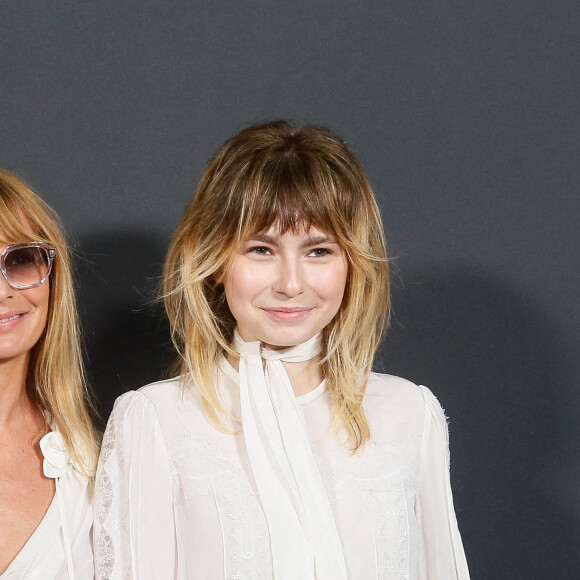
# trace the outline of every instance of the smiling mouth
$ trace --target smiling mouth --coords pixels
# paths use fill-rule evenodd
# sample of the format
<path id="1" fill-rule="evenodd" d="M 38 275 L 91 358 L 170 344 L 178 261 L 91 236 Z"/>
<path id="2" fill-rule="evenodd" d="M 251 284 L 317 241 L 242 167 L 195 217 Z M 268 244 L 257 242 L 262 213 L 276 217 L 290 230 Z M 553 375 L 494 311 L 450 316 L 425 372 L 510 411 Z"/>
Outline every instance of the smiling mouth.
<path id="1" fill-rule="evenodd" d="M 311 308 L 307 307 L 285 307 L 279 306 L 281 307 L 265 307 L 261 309 L 268 311 L 285 312 L 298 312 L 311 310 Z"/>
<path id="2" fill-rule="evenodd" d="M 23 315 L 21 314 L 17 314 L 6 318 L 2 318 L 0 319 L 0 323 L 4 323 L 9 322 L 13 320 L 15 320 L 21 317 Z"/>
<path id="3" fill-rule="evenodd" d="M 298 320 L 308 315 L 314 308 L 292 307 L 275 307 L 273 308 L 261 308 L 264 312 L 273 318 L 280 320 L 292 321 L 293 320 Z"/>

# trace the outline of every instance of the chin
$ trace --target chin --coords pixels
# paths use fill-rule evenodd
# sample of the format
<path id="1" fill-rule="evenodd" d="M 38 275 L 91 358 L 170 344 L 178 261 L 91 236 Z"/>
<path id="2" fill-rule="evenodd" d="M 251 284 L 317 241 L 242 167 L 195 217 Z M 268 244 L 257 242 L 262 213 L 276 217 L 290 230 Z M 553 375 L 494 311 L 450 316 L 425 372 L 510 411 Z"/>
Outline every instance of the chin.
<path id="1" fill-rule="evenodd" d="M 298 345 L 307 341 L 320 331 L 315 329 L 309 331 L 300 329 L 288 329 L 281 331 L 279 330 L 275 333 L 264 333 L 262 338 L 259 339 L 266 345 L 276 348 L 284 348 Z"/>

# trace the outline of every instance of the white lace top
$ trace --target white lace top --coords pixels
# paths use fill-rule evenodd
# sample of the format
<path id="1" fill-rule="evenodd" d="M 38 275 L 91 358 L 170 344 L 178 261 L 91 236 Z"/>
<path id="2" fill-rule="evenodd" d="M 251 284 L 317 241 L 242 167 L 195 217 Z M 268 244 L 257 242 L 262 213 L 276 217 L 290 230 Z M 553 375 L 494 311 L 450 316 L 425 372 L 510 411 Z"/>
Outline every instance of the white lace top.
<path id="1" fill-rule="evenodd" d="M 55 479 L 56 493 L 45 515 L 36 529 L 5 572 L 0 575 L 0 580 L 92 580 L 94 576 L 91 531 L 93 518 L 92 495 L 87 479 L 81 475 L 69 458 L 61 434 L 53 430 L 41 439 L 40 445 L 43 456 L 43 467 L 44 475 Z"/>
<path id="2" fill-rule="evenodd" d="M 153 384 L 119 397 L 107 426 L 97 477 L 94 543 L 97 579 L 180 580 L 273 580 L 278 576 L 270 558 L 269 533 L 249 464 L 243 435 L 218 432 L 206 419 L 199 394 L 194 388 L 180 389 L 178 378 Z M 450 484 L 447 425 L 442 409 L 429 390 L 394 376 L 372 374 L 363 405 L 371 428 L 371 442 L 354 455 L 327 432 L 330 421 L 329 403 L 324 382 L 313 391 L 296 399 L 338 530 L 349 580 L 467 580 L 469 576 L 453 507 Z M 239 418 L 240 402 L 237 372 L 224 360 L 218 375 L 219 389 L 226 408 Z"/>

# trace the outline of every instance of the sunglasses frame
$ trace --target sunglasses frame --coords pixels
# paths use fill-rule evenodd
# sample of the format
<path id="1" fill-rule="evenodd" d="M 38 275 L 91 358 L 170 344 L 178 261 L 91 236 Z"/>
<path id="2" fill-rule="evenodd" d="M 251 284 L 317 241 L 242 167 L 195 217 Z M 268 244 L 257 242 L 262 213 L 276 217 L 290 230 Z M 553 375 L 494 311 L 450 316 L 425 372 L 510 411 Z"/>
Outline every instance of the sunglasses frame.
<path id="1" fill-rule="evenodd" d="M 10 245 L 5 248 L 0 255 L 0 270 L 7 283 L 13 288 L 19 290 L 33 288 L 44 284 L 49 277 L 52 270 L 53 261 L 57 255 L 57 249 L 43 242 L 24 242 Z M 14 283 L 10 281 L 5 265 L 5 257 L 13 250 L 23 249 L 25 248 L 40 248 L 46 251 L 47 255 L 47 273 L 40 281 L 32 284 L 20 285 Z"/>

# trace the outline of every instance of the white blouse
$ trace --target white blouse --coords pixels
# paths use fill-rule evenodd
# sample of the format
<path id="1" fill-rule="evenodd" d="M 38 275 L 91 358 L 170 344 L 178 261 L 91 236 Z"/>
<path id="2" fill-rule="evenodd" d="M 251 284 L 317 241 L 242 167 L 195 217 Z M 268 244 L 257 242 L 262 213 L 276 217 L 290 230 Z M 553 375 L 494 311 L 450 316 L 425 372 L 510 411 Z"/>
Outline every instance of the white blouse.
<path id="1" fill-rule="evenodd" d="M 205 417 L 199 392 L 194 388 L 183 389 L 178 378 L 145 386 L 140 391 L 127 393 L 117 400 L 105 433 L 96 484 L 94 539 L 96 579 L 177 580 L 275 580 L 277 572 L 272 566 L 268 530 L 251 471 L 243 435 L 220 432 Z M 354 455 L 328 432 L 331 414 L 324 381 L 312 392 L 296 398 L 300 413 L 332 511 L 341 542 L 348 576 L 352 580 L 467 580 L 469 575 L 453 507 L 450 483 L 447 423 L 440 405 L 428 389 L 394 376 L 371 374 L 363 405 L 371 430 L 371 441 Z M 239 374 L 224 360 L 216 377 L 224 406 L 236 417 L 240 416 Z"/>
<path id="2" fill-rule="evenodd" d="M 81 474 L 70 460 L 60 433 L 53 431 L 41 438 L 40 445 L 43 456 L 43 469 L 45 476 L 55 479 L 56 491 L 52 501 L 45 515 L 36 529 L 5 572 L 0 576 L 0 580 L 93 580 L 94 571 L 91 536 L 93 517 L 92 495 L 87 478 Z"/>

